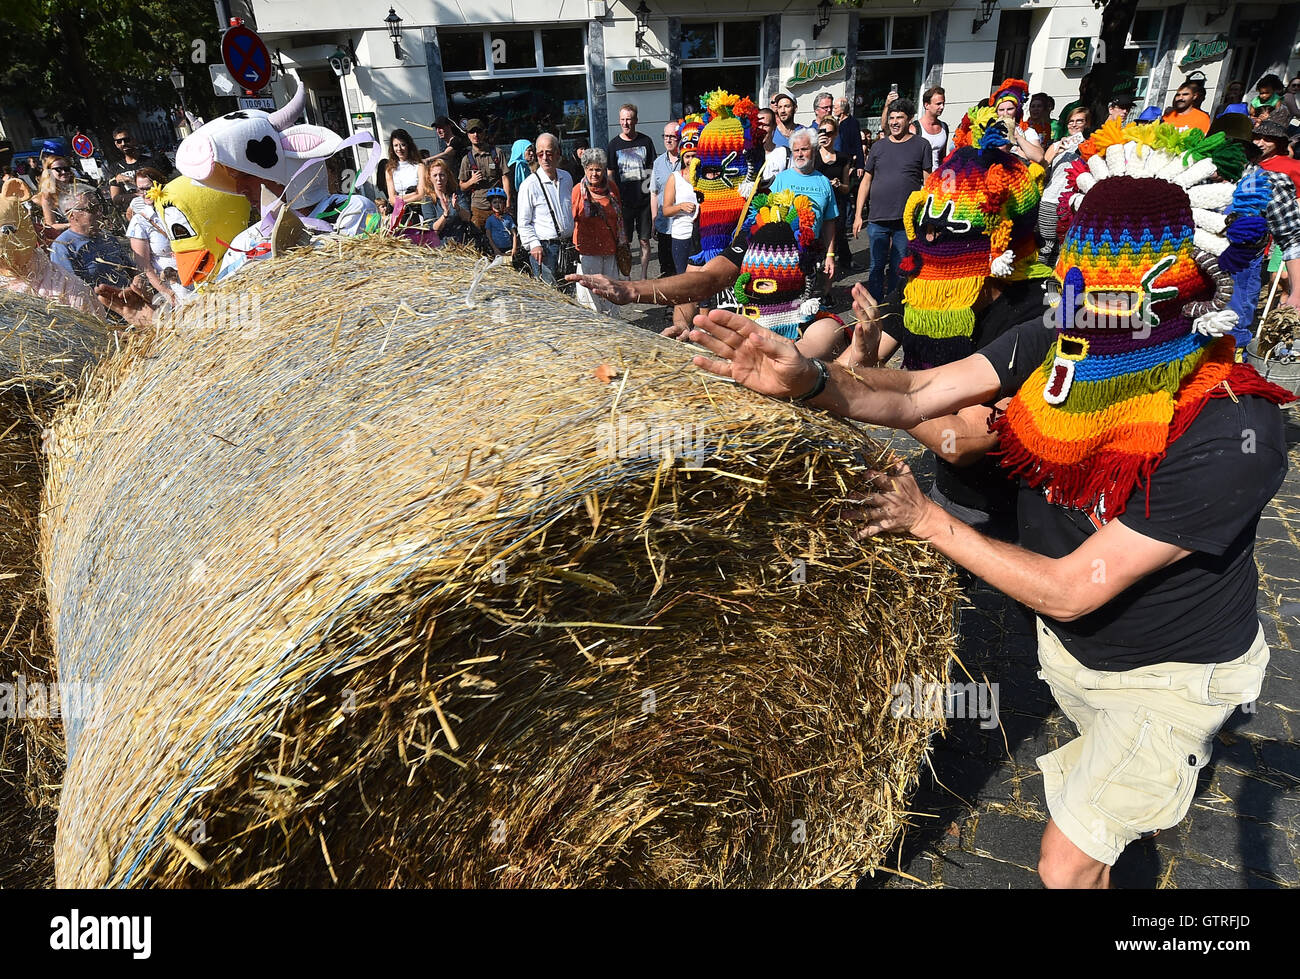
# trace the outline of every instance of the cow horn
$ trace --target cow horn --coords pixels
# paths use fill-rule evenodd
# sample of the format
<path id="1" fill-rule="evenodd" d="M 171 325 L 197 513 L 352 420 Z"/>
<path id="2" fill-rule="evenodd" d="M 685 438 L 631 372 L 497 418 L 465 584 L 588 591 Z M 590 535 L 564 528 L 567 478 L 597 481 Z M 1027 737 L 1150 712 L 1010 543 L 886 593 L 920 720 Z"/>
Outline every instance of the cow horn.
<path id="1" fill-rule="evenodd" d="M 305 86 L 294 72 L 292 76 L 297 86 L 297 90 L 293 96 L 286 105 L 269 115 L 269 120 L 271 124 L 277 131 L 282 130 L 293 123 L 302 112 L 305 102 Z"/>

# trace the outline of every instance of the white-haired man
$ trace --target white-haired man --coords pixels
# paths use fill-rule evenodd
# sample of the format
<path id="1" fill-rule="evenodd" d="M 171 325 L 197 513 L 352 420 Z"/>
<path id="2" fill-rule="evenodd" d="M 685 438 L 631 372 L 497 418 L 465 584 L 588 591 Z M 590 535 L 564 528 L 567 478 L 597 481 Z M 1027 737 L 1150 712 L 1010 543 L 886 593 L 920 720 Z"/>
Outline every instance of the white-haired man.
<path id="1" fill-rule="evenodd" d="M 557 167 L 562 147 L 557 137 L 550 133 L 541 133 L 535 143 L 538 169 L 523 182 L 519 192 L 519 223 L 520 239 L 530 256 L 533 273 L 550 284 L 556 283 L 558 261 L 562 245 L 571 239 L 573 231 L 571 204 L 573 179 L 567 172 Z"/>

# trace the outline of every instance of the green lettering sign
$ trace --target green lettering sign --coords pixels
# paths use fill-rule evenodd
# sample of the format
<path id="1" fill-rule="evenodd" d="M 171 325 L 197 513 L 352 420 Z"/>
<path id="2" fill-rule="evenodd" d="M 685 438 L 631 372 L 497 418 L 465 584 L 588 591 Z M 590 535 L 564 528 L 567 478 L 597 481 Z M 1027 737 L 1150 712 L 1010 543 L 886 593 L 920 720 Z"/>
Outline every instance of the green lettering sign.
<path id="1" fill-rule="evenodd" d="M 641 60 L 632 59 L 628 63 L 627 70 L 615 70 L 612 74 L 614 86 L 624 86 L 662 84 L 667 83 L 667 68 L 661 67 L 655 68 L 649 59 Z"/>
<path id="2" fill-rule="evenodd" d="M 1229 44 L 1227 37 L 1222 33 L 1209 40 L 1193 40 L 1189 43 L 1188 50 L 1179 63 L 1180 69 L 1213 62 L 1222 59 L 1228 50 Z"/>
<path id="3" fill-rule="evenodd" d="M 824 58 L 813 61 L 796 61 L 792 68 L 792 74 L 785 84 L 790 87 L 830 76 L 844 69 L 846 63 L 846 59 L 843 53 L 836 51 Z"/>

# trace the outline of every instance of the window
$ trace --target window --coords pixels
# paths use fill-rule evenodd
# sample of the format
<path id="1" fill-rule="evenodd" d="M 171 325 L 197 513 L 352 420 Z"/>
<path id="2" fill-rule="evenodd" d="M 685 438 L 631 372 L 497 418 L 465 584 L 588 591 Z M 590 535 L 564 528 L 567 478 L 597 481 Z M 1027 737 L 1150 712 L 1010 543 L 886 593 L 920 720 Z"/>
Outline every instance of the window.
<path id="1" fill-rule="evenodd" d="M 1156 62 L 1164 18 L 1164 9 L 1153 9 L 1135 11 L 1126 48 L 1126 65 L 1131 65 L 1136 82 L 1134 97 L 1139 100 L 1147 98 L 1151 70 Z"/>
<path id="2" fill-rule="evenodd" d="M 517 138 L 534 139 L 540 131 L 552 131 L 561 137 L 567 151 L 589 137 L 586 67 L 586 36 L 583 28 L 515 28 L 480 31 L 439 30 L 449 115 L 459 120 L 481 115 L 491 126 L 490 141 L 495 145 L 507 145 Z"/>
<path id="3" fill-rule="evenodd" d="M 1032 11 L 1001 11 L 991 87 L 999 84 L 1006 78 L 1027 78 L 1027 62 L 1031 39 L 1031 25 Z"/>
<path id="4" fill-rule="evenodd" d="M 750 94 L 758 92 L 762 32 L 760 21 L 731 21 L 720 23 L 683 23 L 681 48 L 683 108 L 686 113 L 698 111 L 700 96 L 720 87 L 734 93 Z"/>
<path id="5" fill-rule="evenodd" d="M 924 74 L 928 23 L 928 16 L 898 16 L 894 17 L 864 17 L 859 21 L 858 44 L 858 58 L 855 75 L 854 112 L 863 122 L 863 128 L 874 133 L 880 128 L 879 119 L 891 86 L 897 85 L 901 97 L 918 106 Z"/>

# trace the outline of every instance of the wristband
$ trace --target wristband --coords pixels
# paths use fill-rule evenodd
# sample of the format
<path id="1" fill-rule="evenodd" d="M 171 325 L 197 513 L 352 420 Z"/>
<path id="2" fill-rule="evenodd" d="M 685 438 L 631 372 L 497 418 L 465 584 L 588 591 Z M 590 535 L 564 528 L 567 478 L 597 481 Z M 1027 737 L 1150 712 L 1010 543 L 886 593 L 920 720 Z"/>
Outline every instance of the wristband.
<path id="1" fill-rule="evenodd" d="M 811 400 L 822 394 L 825 389 L 829 379 L 829 372 L 825 364 L 819 359 L 813 359 L 812 362 L 818 371 L 819 375 L 818 379 L 812 390 L 802 396 L 790 399 L 795 403 L 803 403 Z"/>

